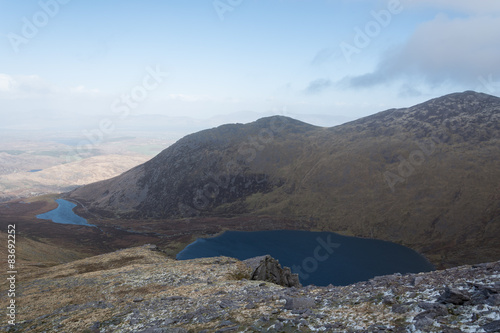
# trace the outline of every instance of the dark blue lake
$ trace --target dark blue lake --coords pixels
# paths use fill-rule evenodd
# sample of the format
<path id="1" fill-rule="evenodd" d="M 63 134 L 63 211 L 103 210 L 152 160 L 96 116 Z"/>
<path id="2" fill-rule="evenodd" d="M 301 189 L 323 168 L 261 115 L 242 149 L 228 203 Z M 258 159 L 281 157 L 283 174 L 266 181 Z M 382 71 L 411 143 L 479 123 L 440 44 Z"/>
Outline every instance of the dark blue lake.
<path id="1" fill-rule="evenodd" d="M 95 226 L 88 223 L 87 220 L 77 215 L 73 212 L 73 208 L 77 205 L 64 199 L 57 199 L 58 207 L 53 210 L 43 214 L 37 215 L 37 218 L 41 219 L 50 220 L 53 222 L 63 224 L 68 224 L 81 225 L 95 227 Z"/>
<path id="2" fill-rule="evenodd" d="M 242 260 L 257 256 L 268 254 L 279 260 L 281 265 L 290 267 L 294 273 L 298 273 L 302 284 L 307 285 L 312 284 L 320 286 L 332 285 L 348 285 L 353 283 L 370 279 L 376 276 L 398 273 L 402 274 L 424 272 L 434 270 L 433 265 L 425 258 L 412 249 L 394 243 L 377 240 L 343 236 L 328 232 L 315 232 L 282 230 L 276 231 L 242 232 L 228 231 L 217 237 L 197 240 L 188 246 L 177 255 L 177 259 L 182 260 L 205 257 L 226 256 Z"/>

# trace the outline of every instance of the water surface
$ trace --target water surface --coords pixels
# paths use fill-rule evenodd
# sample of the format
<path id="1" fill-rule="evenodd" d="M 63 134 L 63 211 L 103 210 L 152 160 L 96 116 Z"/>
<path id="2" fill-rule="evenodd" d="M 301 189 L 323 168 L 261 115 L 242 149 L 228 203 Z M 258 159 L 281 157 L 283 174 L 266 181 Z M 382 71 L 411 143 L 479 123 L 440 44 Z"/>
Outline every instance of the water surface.
<path id="1" fill-rule="evenodd" d="M 77 215 L 73 212 L 73 208 L 77 205 L 64 199 L 57 199 L 58 207 L 53 210 L 43 214 L 37 215 L 37 218 L 41 219 L 50 220 L 56 223 L 65 224 L 82 225 L 96 227 L 93 225 L 88 223 L 87 220 Z"/>
<path id="2" fill-rule="evenodd" d="M 277 231 L 244 232 L 228 231 L 217 237 L 205 239 L 199 239 L 189 245 L 176 256 L 179 260 L 218 256 L 228 256 L 242 260 L 253 257 L 268 254 L 279 260 L 281 265 L 290 267 L 294 273 L 298 273 L 302 284 L 307 285 L 312 284 L 320 286 L 332 285 L 346 285 L 361 281 L 365 281 L 376 276 L 398 273 L 413 273 L 430 271 L 435 268 L 422 256 L 413 250 L 398 244 L 378 240 L 343 236 L 334 233 L 281 230 Z"/>

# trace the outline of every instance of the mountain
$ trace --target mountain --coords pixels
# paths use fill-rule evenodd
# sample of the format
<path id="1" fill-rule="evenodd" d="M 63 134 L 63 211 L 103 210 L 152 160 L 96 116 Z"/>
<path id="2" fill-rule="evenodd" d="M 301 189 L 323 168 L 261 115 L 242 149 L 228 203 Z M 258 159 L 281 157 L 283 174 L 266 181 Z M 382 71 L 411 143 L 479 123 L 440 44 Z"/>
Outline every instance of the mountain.
<path id="1" fill-rule="evenodd" d="M 200 332 L 499 332 L 498 308 L 500 304 L 500 285 L 498 281 L 500 262 L 489 263 L 418 274 L 381 276 L 368 281 L 342 287 L 321 287 L 285 288 L 272 283 L 252 280 L 243 262 L 227 257 L 206 258 L 183 261 L 172 260 L 150 245 L 113 252 L 47 268 L 28 274 L 16 281 L 15 325 L 9 325 L 10 311 L 0 321 L 0 332 L 175 332 L 179 333 Z M 9 311 L 10 297 L 0 297 L 0 305 Z M 6 291 L 12 281 L 7 278 L 0 285 Z"/>
<path id="2" fill-rule="evenodd" d="M 94 214 L 109 219 L 174 219 L 203 217 L 268 216 L 306 221 L 316 230 L 333 231 L 348 235 L 376 238 L 400 243 L 419 251 L 439 267 L 498 260 L 500 256 L 498 241 L 500 234 L 500 98 L 468 91 L 441 97 L 409 108 L 389 110 L 339 126 L 328 128 L 317 127 L 289 118 L 277 116 L 265 118 L 248 124 L 230 124 L 188 135 L 149 161 L 117 177 L 78 188 L 67 195 L 69 199 L 77 200 Z"/>

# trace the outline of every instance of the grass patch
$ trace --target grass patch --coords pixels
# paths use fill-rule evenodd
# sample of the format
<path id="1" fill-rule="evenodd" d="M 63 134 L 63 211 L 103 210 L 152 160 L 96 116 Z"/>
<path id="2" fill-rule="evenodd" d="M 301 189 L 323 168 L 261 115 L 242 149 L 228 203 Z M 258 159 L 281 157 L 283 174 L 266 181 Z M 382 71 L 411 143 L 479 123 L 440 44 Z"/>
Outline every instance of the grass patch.
<path id="1" fill-rule="evenodd" d="M 122 258 L 101 263 L 81 264 L 76 267 L 78 274 L 80 274 L 98 271 L 114 269 L 129 265 L 132 261 L 144 259 L 144 256 L 133 256 L 131 257 Z"/>
<path id="2" fill-rule="evenodd" d="M 250 280 L 251 278 L 252 270 L 246 265 L 240 262 L 239 264 L 238 262 L 238 269 L 234 271 L 229 273 L 228 278 L 231 280 L 244 280 L 242 279 Z"/>

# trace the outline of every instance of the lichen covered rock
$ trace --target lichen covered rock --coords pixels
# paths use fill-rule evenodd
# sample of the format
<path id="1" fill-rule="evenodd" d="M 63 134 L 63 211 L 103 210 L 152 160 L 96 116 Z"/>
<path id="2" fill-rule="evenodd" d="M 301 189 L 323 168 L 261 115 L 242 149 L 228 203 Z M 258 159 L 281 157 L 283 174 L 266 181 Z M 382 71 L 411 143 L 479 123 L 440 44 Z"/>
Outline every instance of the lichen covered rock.
<path id="1" fill-rule="evenodd" d="M 282 268 L 278 261 L 269 255 L 265 255 L 248 259 L 243 261 L 248 266 L 252 269 L 251 279 L 254 280 L 266 281 L 287 287 L 301 287 L 298 274 L 293 274 L 289 267 Z"/>

